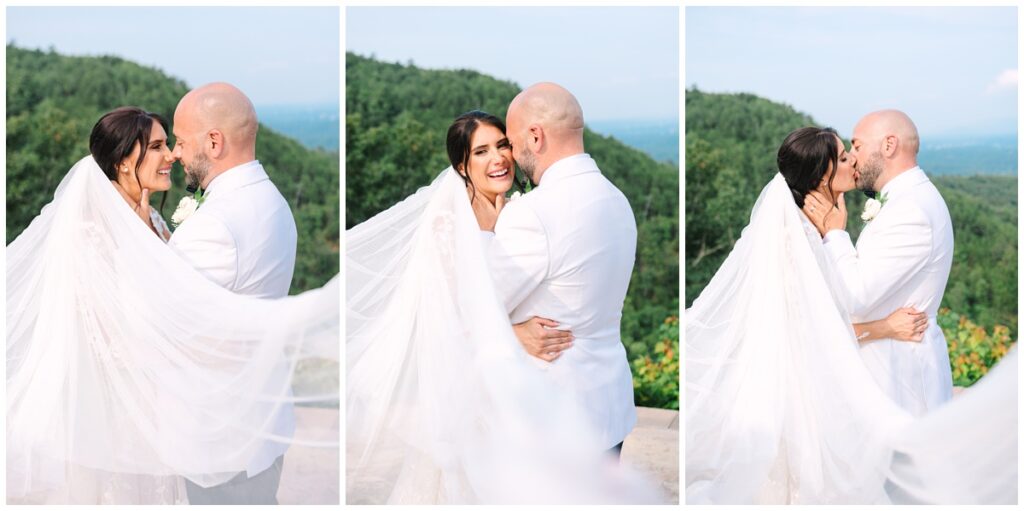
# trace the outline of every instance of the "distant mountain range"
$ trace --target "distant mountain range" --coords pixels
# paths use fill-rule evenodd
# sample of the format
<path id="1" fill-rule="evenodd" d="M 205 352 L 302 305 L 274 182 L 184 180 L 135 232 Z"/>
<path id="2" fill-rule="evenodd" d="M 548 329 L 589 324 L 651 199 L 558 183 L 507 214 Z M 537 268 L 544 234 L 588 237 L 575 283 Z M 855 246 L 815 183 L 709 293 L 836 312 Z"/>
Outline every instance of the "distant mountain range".
<path id="1" fill-rule="evenodd" d="M 587 126 L 594 131 L 609 136 L 646 153 L 659 162 L 679 163 L 679 119 L 667 119 L 665 120 L 604 120 L 587 122 Z"/>
<path id="2" fill-rule="evenodd" d="M 339 124 L 340 120 L 340 107 L 336 104 L 314 104 L 312 105 L 279 105 L 257 106 L 257 111 L 260 121 L 274 129 L 297 140 L 307 148 L 335 151 L 339 150 L 340 138 Z"/>
<path id="3" fill-rule="evenodd" d="M 952 174 L 962 175 L 985 174 L 993 174 L 1016 175 L 1018 168 L 1018 137 L 1014 134 L 1001 136 L 928 139 L 928 137 L 922 137 L 922 144 L 918 159 L 921 167 L 932 175 Z"/>

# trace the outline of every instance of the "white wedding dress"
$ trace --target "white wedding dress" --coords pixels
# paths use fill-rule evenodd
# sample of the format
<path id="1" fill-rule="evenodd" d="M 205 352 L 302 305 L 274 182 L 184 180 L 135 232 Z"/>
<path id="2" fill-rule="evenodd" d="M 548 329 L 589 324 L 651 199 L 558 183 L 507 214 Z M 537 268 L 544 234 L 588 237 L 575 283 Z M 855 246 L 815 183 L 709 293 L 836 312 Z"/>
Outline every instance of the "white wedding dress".
<path id="1" fill-rule="evenodd" d="M 265 440 L 314 444 L 300 439 L 276 438 L 271 433 L 276 410 L 285 402 L 330 399 L 329 395 L 289 397 L 289 388 L 295 364 L 306 358 L 338 359 L 339 288 L 336 278 L 323 288 L 280 300 L 262 300 L 235 295 L 204 279 L 148 228 L 123 200 L 90 156 L 79 161 L 62 180 L 49 204 L 7 248 L 6 313 L 7 353 L 6 364 L 6 483 L 8 503 L 171 503 L 185 500 L 181 476 L 204 486 L 218 485 L 243 470 Z"/>
<path id="2" fill-rule="evenodd" d="M 966 405 L 954 401 L 941 424 L 929 416 L 916 422 L 881 391 L 860 359 L 841 284 L 835 281 L 817 231 L 797 207 L 783 177 L 778 174 L 761 193 L 751 213 L 750 222 L 722 266 L 686 313 L 686 499 L 689 504 L 724 503 L 809 503 L 974 502 L 1005 498 L 1011 490 L 1004 484 L 979 498 L 976 488 L 961 483 L 1012 471 L 1014 500 L 1016 492 L 1016 407 L 1010 422 L 1005 413 L 991 413 L 997 420 L 984 425 L 985 433 L 1001 433 L 1013 440 L 1012 460 L 1004 441 L 965 443 L 950 437 L 950 425 L 979 432 L 981 417 L 957 413 Z M 970 410 L 1008 404 L 1007 393 L 1016 403 L 1016 356 L 1001 374 L 1012 373 L 1013 386 L 998 384 L 997 392 L 970 389 L 981 395 Z M 968 452 L 992 454 L 970 474 L 935 468 L 940 462 L 968 457 Z M 956 487 L 945 494 L 936 494 L 936 487 Z M 920 465 L 922 458 L 932 461 L 927 470 Z"/>
<path id="3" fill-rule="evenodd" d="M 612 462 L 581 412 L 582 404 L 562 382 L 560 365 L 529 357 L 518 342 L 488 272 L 482 238 L 461 178 L 449 167 L 433 183 L 396 205 L 346 232 L 346 347 L 347 503 L 535 503 L 658 502 L 663 497 L 638 476 Z"/>

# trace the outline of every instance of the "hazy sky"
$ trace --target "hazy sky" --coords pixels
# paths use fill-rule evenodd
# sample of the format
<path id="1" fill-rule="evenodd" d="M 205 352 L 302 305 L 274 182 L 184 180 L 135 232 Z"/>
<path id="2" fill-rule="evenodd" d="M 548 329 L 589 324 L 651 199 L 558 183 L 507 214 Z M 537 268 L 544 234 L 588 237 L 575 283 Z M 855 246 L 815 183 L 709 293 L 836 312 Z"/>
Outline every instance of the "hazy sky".
<path id="1" fill-rule="evenodd" d="M 7 41 L 28 48 L 53 48 L 60 53 L 72 55 L 115 55 L 147 66 L 156 67 L 193 87 L 213 81 L 228 81 L 242 89 L 258 107 L 262 105 L 322 103 L 338 104 L 340 87 L 339 12 L 337 7 L 157 7 L 7 7 L 6 12 Z"/>
<path id="2" fill-rule="evenodd" d="M 708 92 L 749 92 L 791 105 L 848 136 L 860 115 L 881 108 L 900 108 L 912 117 L 923 135 L 941 136 L 1011 134 L 1017 131 L 1017 13 L 1014 7 L 957 8 L 949 7 L 904 8 L 784 7 L 692 7 L 686 9 L 686 84 Z"/>
<path id="3" fill-rule="evenodd" d="M 525 86 L 542 81 L 554 81 L 568 88 L 582 104 L 587 120 L 634 119 L 677 119 L 679 108 L 679 17 L 676 7 L 517 7 L 351 7 L 346 9 L 346 49 L 361 55 L 374 55 L 380 60 L 405 63 L 411 59 L 418 67 L 441 69 L 468 68 Z"/>

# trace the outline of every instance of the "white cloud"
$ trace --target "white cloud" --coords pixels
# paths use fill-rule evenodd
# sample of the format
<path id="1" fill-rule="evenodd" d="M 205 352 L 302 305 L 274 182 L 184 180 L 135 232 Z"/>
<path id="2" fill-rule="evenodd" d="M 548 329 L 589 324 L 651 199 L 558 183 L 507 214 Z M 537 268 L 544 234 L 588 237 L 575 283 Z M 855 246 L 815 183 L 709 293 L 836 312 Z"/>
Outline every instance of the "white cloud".
<path id="1" fill-rule="evenodd" d="M 987 88 L 987 93 L 993 93 L 1005 90 L 1016 90 L 1018 83 L 1018 69 L 1008 69 L 1001 72 Z"/>

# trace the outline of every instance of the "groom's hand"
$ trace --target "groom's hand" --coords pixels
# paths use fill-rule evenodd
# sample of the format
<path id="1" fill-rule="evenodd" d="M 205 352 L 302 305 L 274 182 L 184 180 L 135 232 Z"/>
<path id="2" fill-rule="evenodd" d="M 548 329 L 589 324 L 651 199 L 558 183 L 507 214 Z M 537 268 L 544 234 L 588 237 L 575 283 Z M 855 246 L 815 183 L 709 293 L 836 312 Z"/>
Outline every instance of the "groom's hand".
<path id="1" fill-rule="evenodd" d="M 528 353 L 533 356 L 549 362 L 554 360 L 561 356 L 562 352 L 572 346 L 574 338 L 571 331 L 554 329 L 560 325 L 554 321 L 539 317 L 534 317 L 524 322 L 512 326 L 518 339 Z"/>

